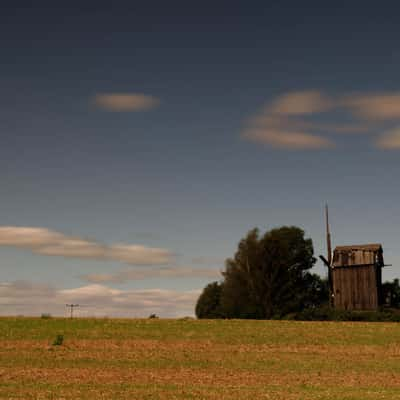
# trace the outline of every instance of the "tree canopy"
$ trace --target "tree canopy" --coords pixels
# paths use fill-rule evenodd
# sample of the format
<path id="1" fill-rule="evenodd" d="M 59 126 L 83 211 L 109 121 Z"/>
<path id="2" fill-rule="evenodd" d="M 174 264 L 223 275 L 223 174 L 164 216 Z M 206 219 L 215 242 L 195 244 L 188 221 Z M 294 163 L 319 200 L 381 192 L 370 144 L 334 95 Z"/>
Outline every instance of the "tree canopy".
<path id="1" fill-rule="evenodd" d="M 399 279 L 395 278 L 392 282 L 385 282 L 382 286 L 382 293 L 384 302 L 387 306 L 395 308 L 400 308 L 400 286 Z"/>
<path id="2" fill-rule="evenodd" d="M 199 318 L 207 318 L 211 319 L 225 317 L 221 309 L 221 304 L 222 284 L 218 282 L 212 282 L 205 287 L 197 302 L 195 310 L 196 316 Z"/>
<path id="3" fill-rule="evenodd" d="M 215 282 L 205 288 L 196 305 L 196 315 L 200 318 L 209 318 L 216 315 L 231 318 L 250 318 L 265 319 L 282 316 L 292 312 L 296 312 L 308 307 L 318 306 L 323 300 L 328 298 L 326 283 L 318 276 L 309 272 L 315 263 L 312 240 L 304 237 L 304 231 L 297 227 L 284 226 L 267 232 L 261 236 L 258 229 L 253 229 L 239 242 L 237 250 L 233 257 L 226 260 L 223 278 L 220 283 Z"/>

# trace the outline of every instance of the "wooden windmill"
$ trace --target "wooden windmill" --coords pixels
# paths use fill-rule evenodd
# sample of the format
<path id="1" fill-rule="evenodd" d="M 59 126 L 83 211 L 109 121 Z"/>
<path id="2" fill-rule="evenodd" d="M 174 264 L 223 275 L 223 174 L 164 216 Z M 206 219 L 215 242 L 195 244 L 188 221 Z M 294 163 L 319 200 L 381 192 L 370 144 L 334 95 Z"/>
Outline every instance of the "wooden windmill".
<path id="1" fill-rule="evenodd" d="M 330 297 L 330 304 L 338 309 L 351 310 L 377 310 L 382 304 L 382 269 L 384 265 L 383 254 L 383 250 L 381 244 L 371 244 L 336 246 L 332 254 L 331 238 L 329 225 L 328 208 L 327 205 L 325 210 L 326 216 L 327 258 L 320 256 L 320 258 L 328 268 L 328 277 Z"/>

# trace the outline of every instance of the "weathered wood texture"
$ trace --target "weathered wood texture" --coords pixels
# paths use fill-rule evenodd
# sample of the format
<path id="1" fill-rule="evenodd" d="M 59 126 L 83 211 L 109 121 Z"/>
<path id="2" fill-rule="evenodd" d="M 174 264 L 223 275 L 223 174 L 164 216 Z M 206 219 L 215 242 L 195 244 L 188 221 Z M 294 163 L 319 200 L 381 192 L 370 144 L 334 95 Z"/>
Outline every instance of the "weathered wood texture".
<path id="1" fill-rule="evenodd" d="M 383 265 L 383 254 L 381 245 L 362 245 L 358 246 L 347 246 L 337 247 L 334 252 L 332 274 L 334 302 L 335 308 L 349 310 L 375 310 L 381 305 L 381 269 Z"/>
<path id="2" fill-rule="evenodd" d="M 354 267 L 337 268 L 333 270 L 333 279 L 334 303 L 336 308 L 348 310 L 373 310 L 377 309 L 379 305 L 378 298 L 377 278 L 374 266 L 360 266 Z"/>

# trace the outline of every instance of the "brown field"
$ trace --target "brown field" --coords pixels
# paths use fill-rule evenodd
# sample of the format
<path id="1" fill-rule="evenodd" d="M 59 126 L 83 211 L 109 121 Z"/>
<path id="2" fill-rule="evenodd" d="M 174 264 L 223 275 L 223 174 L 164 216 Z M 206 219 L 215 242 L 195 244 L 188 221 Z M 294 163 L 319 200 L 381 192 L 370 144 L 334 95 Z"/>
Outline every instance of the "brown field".
<path id="1" fill-rule="evenodd" d="M 351 323 L 329 322 L 165 320 L 53 319 L 1 318 L 0 323 L 0 399 L 259 399 L 400 399 L 400 325 L 393 323 Z M 57 334 L 64 335 L 64 344 L 57 346 L 52 344 Z"/>

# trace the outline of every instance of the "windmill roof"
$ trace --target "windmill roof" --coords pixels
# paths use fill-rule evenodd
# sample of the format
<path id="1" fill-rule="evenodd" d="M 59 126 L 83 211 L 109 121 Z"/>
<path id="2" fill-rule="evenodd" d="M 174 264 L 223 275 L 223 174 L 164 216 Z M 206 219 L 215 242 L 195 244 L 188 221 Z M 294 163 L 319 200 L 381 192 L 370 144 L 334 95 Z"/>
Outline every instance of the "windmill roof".
<path id="1" fill-rule="evenodd" d="M 378 251 L 382 249 L 382 245 L 380 244 L 375 243 L 375 244 L 352 245 L 341 246 L 337 246 L 334 251 L 340 251 L 338 252 L 347 251 L 375 251 L 373 252 Z"/>

